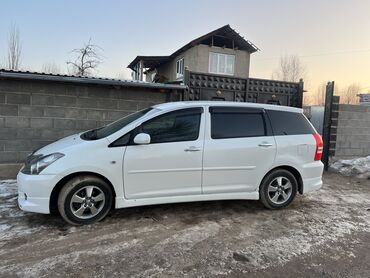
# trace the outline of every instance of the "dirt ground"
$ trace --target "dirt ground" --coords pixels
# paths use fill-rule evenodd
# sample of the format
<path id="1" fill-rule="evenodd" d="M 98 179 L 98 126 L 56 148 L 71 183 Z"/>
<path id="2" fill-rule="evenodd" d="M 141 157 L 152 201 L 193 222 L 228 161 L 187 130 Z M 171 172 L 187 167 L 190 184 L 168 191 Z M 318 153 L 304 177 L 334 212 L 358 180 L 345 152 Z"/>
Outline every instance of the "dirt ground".
<path id="1" fill-rule="evenodd" d="M 329 173 L 325 175 L 323 188 L 319 191 L 299 196 L 289 208 L 277 211 L 266 210 L 256 201 L 225 201 L 163 205 L 124 209 L 114 211 L 103 221 L 94 225 L 79 227 L 68 226 L 59 217 L 22 212 L 17 208 L 16 197 L 16 184 L 11 181 L 0 183 L 0 277 L 191 277 L 370 277 L 370 181 L 352 179 Z"/>

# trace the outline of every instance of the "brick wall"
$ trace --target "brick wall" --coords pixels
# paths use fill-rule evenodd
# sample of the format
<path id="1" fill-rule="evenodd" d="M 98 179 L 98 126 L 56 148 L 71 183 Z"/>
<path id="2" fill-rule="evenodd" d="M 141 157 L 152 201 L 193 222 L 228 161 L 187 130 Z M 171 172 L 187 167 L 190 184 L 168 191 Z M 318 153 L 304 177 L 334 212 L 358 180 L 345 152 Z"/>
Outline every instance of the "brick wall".
<path id="1" fill-rule="evenodd" d="M 364 156 L 370 155 L 370 106 L 351 105 L 339 104 L 339 111 L 337 133 L 335 155 L 336 158 L 340 158 Z"/>
<path id="2" fill-rule="evenodd" d="M 104 125 L 130 113 L 158 103 L 167 102 L 169 91 L 165 92 L 155 89 L 120 87 L 94 85 L 61 83 L 55 82 L 23 80 L 0 80 L 0 178 L 13 177 L 28 154 L 32 151 L 56 140 L 75 133 Z"/>

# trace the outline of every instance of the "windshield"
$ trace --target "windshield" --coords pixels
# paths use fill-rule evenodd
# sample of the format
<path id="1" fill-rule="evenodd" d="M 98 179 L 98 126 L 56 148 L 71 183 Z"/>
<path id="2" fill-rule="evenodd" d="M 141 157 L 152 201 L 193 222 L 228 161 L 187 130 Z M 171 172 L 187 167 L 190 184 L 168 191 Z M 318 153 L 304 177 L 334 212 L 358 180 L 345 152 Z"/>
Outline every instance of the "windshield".
<path id="1" fill-rule="evenodd" d="M 103 138 L 108 136 L 116 132 L 129 124 L 134 121 L 147 114 L 154 109 L 152 108 L 148 108 L 143 110 L 142 110 L 129 115 L 109 124 L 106 126 L 88 131 L 82 134 L 81 138 L 85 140 L 95 140 Z"/>

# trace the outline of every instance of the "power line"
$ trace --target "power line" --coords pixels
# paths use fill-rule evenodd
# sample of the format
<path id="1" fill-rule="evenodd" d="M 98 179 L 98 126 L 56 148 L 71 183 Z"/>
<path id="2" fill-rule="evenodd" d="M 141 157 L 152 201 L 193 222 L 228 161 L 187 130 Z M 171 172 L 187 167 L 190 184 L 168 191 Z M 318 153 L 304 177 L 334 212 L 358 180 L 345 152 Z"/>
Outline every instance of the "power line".
<path id="1" fill-rule="evenodd" d="M 297 57 L 302 58 L 307 58 L 316 57 L 333 55 L 348 54 L 357 53 L 370 52 L 370 49 L 359 49 L 355 50 L 355 49 L 353 50 L 347 50 L 332 52 L 321 53 L 308 55 L 297 55 Z M 274 60 L 282 58 L 280 57 L 282 56 L 277 57 L 276 55 L 276 57 L 264 58 L 258 59 L 254 59 L 254 61 Z"/>

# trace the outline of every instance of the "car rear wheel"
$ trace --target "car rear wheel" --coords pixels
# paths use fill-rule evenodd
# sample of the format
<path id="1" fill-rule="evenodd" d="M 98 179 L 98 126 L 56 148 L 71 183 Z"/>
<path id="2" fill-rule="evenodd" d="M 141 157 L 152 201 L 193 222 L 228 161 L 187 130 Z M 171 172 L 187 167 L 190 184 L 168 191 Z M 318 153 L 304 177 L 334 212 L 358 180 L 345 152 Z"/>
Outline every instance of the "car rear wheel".
<path id="1" fill-rule="evenodd" d="M 286 207 L 291 204 L 295 197 L 297 192 L 298 186 L 297 180 L 294 175 L 290 172 L 286 170 L 282 169 L 276 169 L 268 174 L 263 180 L 260 187 L 260 200 L 264 205 L 266 207 L 270 209 L 277 209 L 281 208 Z"/>
<path id="2" fill-rule="evenodd" d="M 111 188 L 105 181 L 94 176 L 80 176 L 72 179 L 65 184 L 58 197 L 58 208 L 60 213 L 64 220 L 73 225 L 79 225 L 90 224 L 102 220 L 108 213 L 112 205 L 112 201 L 113 197 Z"/>

